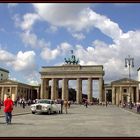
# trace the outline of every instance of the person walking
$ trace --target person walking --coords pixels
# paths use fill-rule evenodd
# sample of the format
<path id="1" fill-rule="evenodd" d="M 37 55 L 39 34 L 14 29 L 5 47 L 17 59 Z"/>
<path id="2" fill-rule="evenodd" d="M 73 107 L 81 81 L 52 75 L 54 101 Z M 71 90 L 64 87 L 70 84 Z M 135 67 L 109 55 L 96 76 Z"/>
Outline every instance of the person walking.
<path id="1" fill-rule="evenodd" d="M 108 104 L 108 103 L 106 100 L 106 108 Z"/>
<path id="2" fill-rule="evenodd" d="M 64 107 L 66 115 L 68 112 L 67 110 L 68 106 L 68 100 L 66 98 L 64 101 Z"/>
<path id="3" fill-rule="evenodd" d="M 0 100 L 0 110 L 1 108 L 1 104 L 2 106 L 1 98 Z"/>
<path id="4" fill-rule="evenodd" d="M 4 108 L 5 116 L 6 124 L 11 124 L 12 116 L 13 106 L 13 102 L 10 96 L 11 95 L 7 95 L 7 97 L 5 101 L 4 102 Z"/>
<path id="5" fill-rule="evenodd" d="M 86 109 L 88 106 L 88 101 L 86 99 L 85 103 Z"/>
<path id="6" fill-rule="evenodd" d="M 61 98 L 60 102 L 61 106 L 61 114 L 63 114 L 63 100 Z"/>

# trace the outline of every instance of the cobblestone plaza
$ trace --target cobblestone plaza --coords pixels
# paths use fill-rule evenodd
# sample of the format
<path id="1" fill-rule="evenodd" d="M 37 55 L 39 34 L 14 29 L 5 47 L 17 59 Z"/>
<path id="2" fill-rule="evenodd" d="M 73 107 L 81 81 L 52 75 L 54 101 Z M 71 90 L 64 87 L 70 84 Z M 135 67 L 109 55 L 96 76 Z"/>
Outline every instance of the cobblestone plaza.
<path id="1" fill-rule="evenodd" d="M 38 115 L 34 115 L 30 113 L 30 112 L 31 111 L 26 108 L 25 112 L 29 112 L 29 114 L 24 114 L 24 111 L 21 107 L 21 113 L 22 111 L 23 115 L 17 115 L 13 116 L 12 124 L 7 126 L 5 123 L 5 119 L 4 117 L 0 117 L 0 137 L 139 137 L 140 135 L 140 118 L 139 114 L 138 114 L 125 110 L 114 105 L 108 105 L 107 107 L 103 106 L 96 105 L 88 106 L 88 108 L 82 105 L 72 105 L 70 109 L 68 109 L 68 114 L 62 113 L 64 114 L 44 115 L 45 114 Z M 15 113 L 16 115 L 16 110 Z"/>

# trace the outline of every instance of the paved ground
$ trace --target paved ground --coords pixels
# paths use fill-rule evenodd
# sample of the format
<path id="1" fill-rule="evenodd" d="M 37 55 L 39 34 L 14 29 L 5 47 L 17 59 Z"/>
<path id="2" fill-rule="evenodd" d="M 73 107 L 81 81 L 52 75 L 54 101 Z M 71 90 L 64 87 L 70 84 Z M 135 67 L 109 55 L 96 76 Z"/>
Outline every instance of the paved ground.
<path id="1" fill-rule="evenodd" d="M 0 117 L 0 137 L 140 137 L 140 114 L 136 114 L 120 108 L 111 105 L 107 107 L 99 106 L 90 106 L 86 108 L 82 105 L 72 105 L 72 107 L 68 110 L 68 114 L 46 115 L 34 115 L 30 113 L 31 114 L 13 116 L 13 119 L 12 124 L 7 126 L 4 122 L 4 117 Z"/>
<path id="2" fill-rule="evenodd" d="M 15 115 L 19 115 L 26 114 L 30 113 L 30 108 L 31 107 L 27 106 L 24 108 L 23 108 L 19 106 L 18 107 L 14 107 L 13 113 L 11 114 Z M 3 105 L 0 111 L 0 117 L 4 117 L 4 116 Z"/>

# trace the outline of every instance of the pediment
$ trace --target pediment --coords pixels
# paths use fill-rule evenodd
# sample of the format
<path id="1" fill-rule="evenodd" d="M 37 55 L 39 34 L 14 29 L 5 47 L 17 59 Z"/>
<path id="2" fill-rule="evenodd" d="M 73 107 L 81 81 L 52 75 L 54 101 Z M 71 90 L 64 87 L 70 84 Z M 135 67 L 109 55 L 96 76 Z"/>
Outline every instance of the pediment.
<path id="1" fill-rule="evenodd" d="M 115 85 L 113 84 L 118 85 L 124 85 L 127 84 L 125 85 L 130 84 L 139 84 L 140 82 L 132 79 L 124 78 L 122 79 L 111 82 L 112 85 Z"/>
<path id="2" fill-rule="evenodd" d="M 14 84 L 18 84 L 18 82 L 10 80 L 2 80 L 1 82 L 0 80 L 0 84 L 4 85 L 8 85 L 11 84 L 9 85 Z"/>

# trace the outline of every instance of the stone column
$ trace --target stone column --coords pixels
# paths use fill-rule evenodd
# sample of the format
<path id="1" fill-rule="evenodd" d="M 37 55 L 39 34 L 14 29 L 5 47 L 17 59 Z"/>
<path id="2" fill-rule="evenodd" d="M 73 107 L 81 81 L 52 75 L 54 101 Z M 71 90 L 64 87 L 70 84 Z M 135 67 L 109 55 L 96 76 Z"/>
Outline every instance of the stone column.
<path id="1" fill-rule="evenodd" d="M 16 85 L 15 90 L 15 101 L 17 98 L 17 94 L 18 90 Z"/>
<path id="2" fill-rule="evenodd" d="M 43 99 L 44 97 L 44 79 L 41 79 L 41 91 L 40 98 Z"/>
<path id="3" fill-rule="evenodd" d="M 10 95 L 12 99 L 12 87 L 10 87 Z"/>
<path id="4" fill-rule="evenodd" d="M 129 96 L 129 101 L 130 103 L 131 93 L 131 87 L 129 85 L 129 91 L 128 96 L 129 94 L 128 98 Z"/>
<path id="5" fill-rule="evenodd" d="M 122 87 L 120 85 L 120 91 L 119 102 L 120 104 L 120 100 L 122 104 L 123 102 L 123 96 L 122 91 Z"/>
<path id="6" fill-rule="evenodd" d="M 133 104 L 134 102 L 134 87 L 131 87 L 131 97 Z"/>
<path id="7" fill-rule="evenodd" d="M 2 87 L 1 97 L 1 101 L 5 100 L 4 99 L 4 87 Z"/>
<path id="8" fill-rule="evenodd" d="M 57 88 L 56 83 L 56 79 L 54 78 L 52 79 L 51 92 L 51 99 L 54 100 L 56 99 L 56 86 Z"/>
<path id="9" fill-rule="evenodd" d="M 91 102 L 92 102 L 92 78 L 88 78 L 88 85 L 87 90 L 88 88 L 87 94 L 88 92 L 87 97 L 88 95 L 88 101 Z"/>
<path id="10" fill-rule="evenodd" d="M 41 83 L 41 96 L 40 94 L 41 99 L 46 98 L 44 99 L 48 98 L 49 92 L 49 79 L 40 79 L 42 80 Z"/>
<path id="11" fill-rule="evenodd" d="M 117 88 L 116 99 L 116 105 L 119 105 L 119 92 Z"/>
<path id="12" fill-rule="evenodd" d="M 112 103 L 114 106 L 115 102 L 115 87 L 113 87 L 112 90 Z"/>
<path id="13" fill-rule="evenodd" d="M 76 98 L 76 102 L 79 103 L 77 104 L 82 103 L 82 79 L 78 78 L 77 81 L 77 89 Z"/>
<path id="14" fill-rule="evenodd" d="M 107 89 L 104 90 L 105 100 L 105 104 L 107 101 L 107 94 L 106 96 L 107 92 Z"/>
<path id="15" fill-rule="evenodd" d="M 59 85 L 59 81 L 60 80 L 56 79 L 56 90 L 55 99 L 58 99 L 58 95 Z"/>
<path id="16" fill-rule="evenodd" d="M 139 102 L 139 90 L 137 85 L 136 90 L 136 102 Z"/>
<path id="17" fill-rule="evenodd" d="M 103 101 L 103 78 L 99 78 L 99 103 L 102 103 Z"/>
<path id="18" fill-rule="evenodd" d="M 62 100 L 66 99 L 64 98 L 68 99 L 68 79 L 64 78 L 62 82 Z"/>

